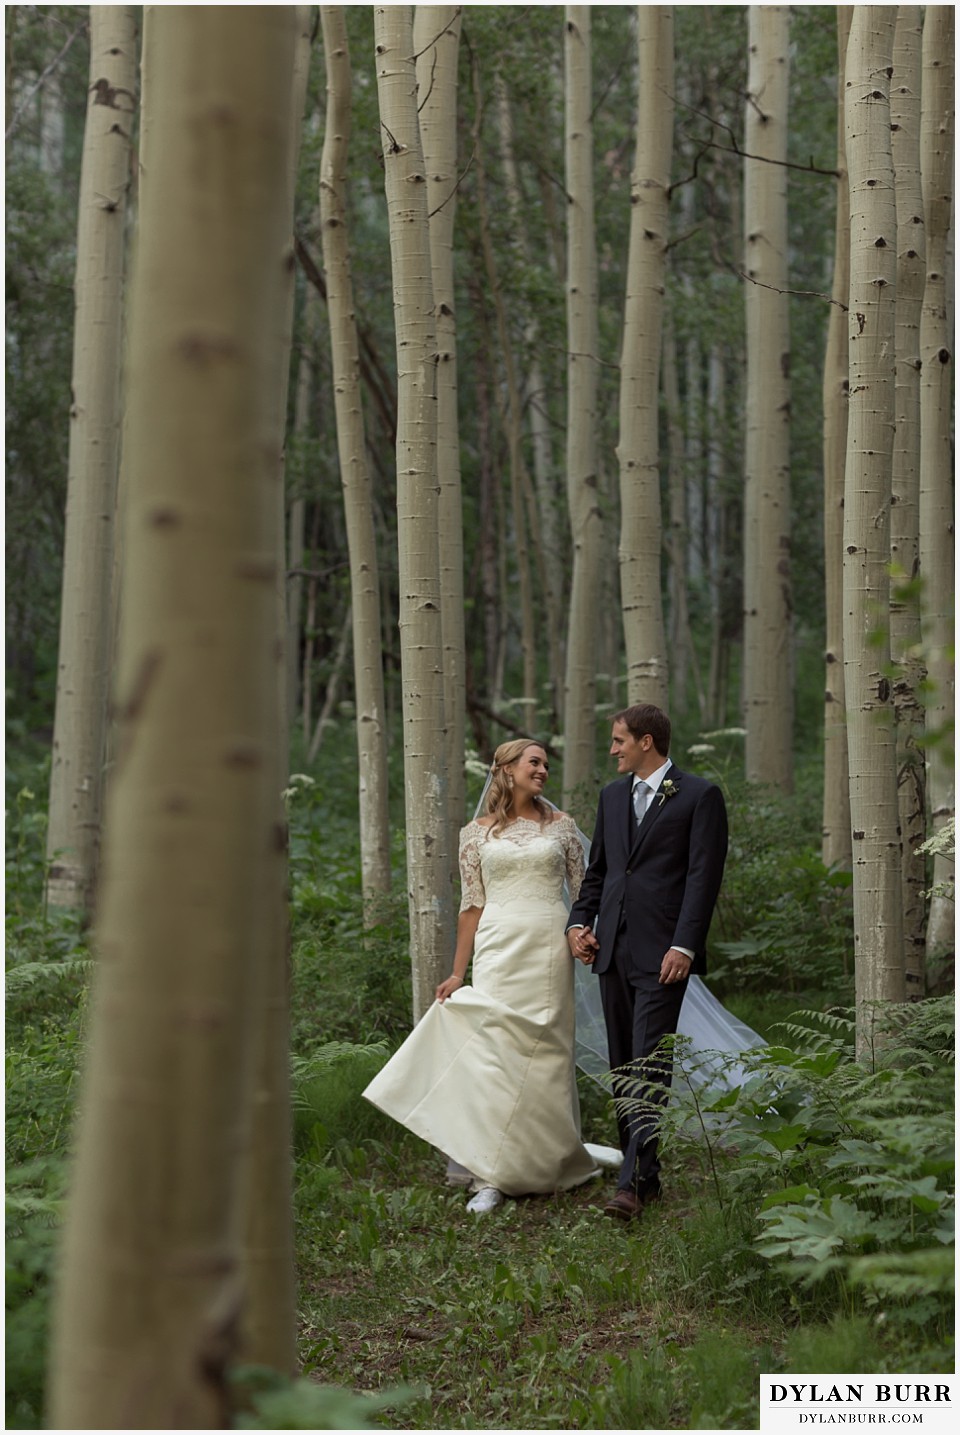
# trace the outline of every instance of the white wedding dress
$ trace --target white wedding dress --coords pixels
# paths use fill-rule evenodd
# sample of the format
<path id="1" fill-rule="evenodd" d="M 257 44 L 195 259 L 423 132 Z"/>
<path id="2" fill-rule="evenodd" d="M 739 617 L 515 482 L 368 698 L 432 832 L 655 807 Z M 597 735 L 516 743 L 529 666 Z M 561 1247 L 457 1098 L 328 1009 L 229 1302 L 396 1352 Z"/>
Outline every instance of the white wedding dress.
<path id="1" fill-rule="evenodd" d="M 574 1051 L 574 965 L 564 932 L 567 915 L 563 884 L 576 896 L 585 870 L 582 845 L 573 819 L 563 816 L 543 825 L 527 819 L 514 820 L 497 837 L 473 820 L 461 832 L 462 907 L 483 907 L 473 951 L 472 986 L 464 985 L 443 1003 L 434 1002 L 412 1033 L 363 1093 L 374 1104 L 468 1170 L 481 1183 L 513 1196 L 575 1187 L 597 1173 L 598 1165 L 619 1162 L 619 1152 L 587 1147 L 581 1142 Z"/>

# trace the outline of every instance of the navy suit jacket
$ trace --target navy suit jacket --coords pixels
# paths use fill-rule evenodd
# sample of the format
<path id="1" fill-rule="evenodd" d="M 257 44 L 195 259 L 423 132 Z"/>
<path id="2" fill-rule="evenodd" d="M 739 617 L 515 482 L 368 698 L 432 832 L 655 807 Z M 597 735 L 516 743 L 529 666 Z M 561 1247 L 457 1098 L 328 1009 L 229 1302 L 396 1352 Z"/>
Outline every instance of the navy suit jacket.
<path id="1" fill-rule="evenodd" d="M 577 901 L 572 906 L 567 926 L 597 924 L 598 951 L 593 967 L 601 976 L 611 963 L 618 930 L 624 920 L 631 968 L 639 972 L 658 972 L 667 949 L 676 945 L 694 952 L 693 972 L 704 973 L 706 940 L 721 883 L 728 843 L 726 808 L 721 790 L 708 780 L 670 767 L 663 781 L 673 787 L 672 795 L 664 795 L 663 784 L 651 803 L 638 830 L 632 809 L 633 774 L 626 775 L 602 789 L 588 867 Z"/>

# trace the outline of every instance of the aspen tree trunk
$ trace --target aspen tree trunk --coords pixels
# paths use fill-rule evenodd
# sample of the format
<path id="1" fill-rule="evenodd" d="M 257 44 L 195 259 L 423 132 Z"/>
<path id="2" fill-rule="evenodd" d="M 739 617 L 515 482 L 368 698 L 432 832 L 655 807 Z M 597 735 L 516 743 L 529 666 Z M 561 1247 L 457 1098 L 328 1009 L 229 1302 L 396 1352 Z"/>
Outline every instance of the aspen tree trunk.
<path id="1" fill-rule="evenodd" d="M 706 526 L 703 424 L 703 368 L 699 333 L 689 337 L 685 349 L 686 416 L 685 435 L 686 504 L 688 537 L 687 554 L 687 570 L 689 578 L 697 584 L 704 578 L 704 535 Z M 685 283 L 692 302 L 693 296 L 692 283 L 687 276 Z"/>
<path id="2" fill-rule="evenodd" d="M 477 119 L 473 137 L 479 230 L 489 291 L 495 311 L 497 328 L 497 346 L 503 362 L 506 382 L 506 408 L 505 423 L 508 441 L 510 492 L 514 540 L 513 544 L 520 599 L 520 635 L 523 664 L 523 726 L 530 732 L 537 728 L 537 639 L 530 554 L 523 500 L 524 480 L 522 400 L 502 287 L 499 280 L 491 235 L 485 164 L 480 122 L 483 114 L 483 98 L 480 86 L 479 66 L 475 56 L 472 66 Z"/>
<path id="3" fill-rule="evenodd" d="M 374 15 L 378 86 L 393 278 L 398 384 L 397 475 L 401 653 L 407 853 L 414 1022 L 433 1001 L 435 988 L 449 969 L 453 930 L 451 868 L 447 849 L 446 750 L 443 702 L 436 447 L 437 346 L 433 315 L 426 181 L 419 134 L 411 6 L 377 6 Z"/>
<path id="4" fill-rule="evenodd" d="M 41 172 L 51 176 L 60 176 L 63 169 L 65 122 L 61 77 L 58 71 L 54 70 L 47 77 L 40 94 L 40 146 L 39 159 Z"/>
<path id="5" fill-rule="evenodd" d="M 726 424 L 725 395 L 725 367 L 720 345 L 713 345 L 709 358 L 707 404 L 707 557 L 706 564 L 710 602 L 710 657 L 706 699 L 707 721 L 720 726 L 725 720 L 727 703 L 728 643 L 723 620 L 724 604 L 726 537 L 726 501 L 723 494 L 724 464 L 723 436 Z"/>
<path id="6" fill-rule="evenodd" d="M 151 183 L 144 186 L 133 292 L 128 392 L 130 461 L 118 690 L 118 757 L 107 805 L 96 983 L 73 1183 L 55 1312 L 51 1377 L 52 1424 L 63 1428 L 211 1428 L 230 1423 L 226 1369 L 235 1351 L 241 1308 L 242 1170 L 250 1135 L 255 1025 L 261 1021 L 264 908 L 272 904 L 266 870 L 284 866 L 275 824 L 277 727 L 276 452 L 272 425 L 279 374 L 274 336 L 288 261 L 288 95 L 293 64 L 294 12 L 286 7 L 196 7 L 159 7 L 151 19 L 156 81 Z"/>
<path id="7" fill-rule="evenodd" d="M 491 704 L 496 707 L 496 670 L 500 628 L 503 616 L 498 599 L 497 563 L 503 545 L 498 543 L 497 502 L 498 481 L 494 471 L 490 391 L 492 380 L 489 371 L 490 342 L 481 342 L 476 377 L 476 389 L 478 416 L 479 520 L 478 560 L 482 606 L 483 646 L 483 686 Z M 482 317 L 484 299 L 479 290 L 480 261 L 473 266 L 474 278 L 470 281 L 471 303 Z M 486 327 L 481 318 L 481 326 L 486 341 Z"/>
<path id="8" fill-rule="evenodd" d="M 462 7 L 416 5 L 414 12 L 414 45 L 421 138 L 427 183 L 431 269 L 438 354 L 437 410 L 438 517 L 444 709 L 446 729 L 447 810 L 450 827 L 448 851 L 455 870 L 459 830 L 466 820 L 465 757 L 465 664 L 463 526 L 458 417 L 457 330 L 454 287 L 453 243 L 457 182 L 457 80 Z"/>
<path id="9" fill-rule="evenodd" d="M 544 367 L 535 352 L 530 361 L 526 404 L 532 442 L 533 464 L 543 569 L 543 588 L 550 673 L 551 721 L 555 730 L 562 728 L 562 716 L 565 668 L 563 620 L 564 616 L 564 588 L 565 536 L 561 526 L 561 493 L 558 487 L 558 471 L 549 413 L 549 393 Z"/>
<path id="10" fill-rule="evenodd" d="M 698 690 L 696 659 L 690 626 L 687 596 L 688 548 L 687 491 L 684 457 L 684 435 L 680 400 L 675 327 L 669 311 L 665 318 L 663 334 L 663 388 L 668 424 L 668 500 L 669 514 L 666 546 L 669 560 L 668 589 L 670 602 L 671 708 L 677 714 L 685 713 L 688 699 L 688 678 L 692 675 Z"/>
<path id="11" fill-rule="evenodd" d="M 897 228 L 896 299 L 895 430 L 892 461 L 891 544 L 892 586 L 890 612 L 891 657 L 894 668 L 893 698 L 896 721 L 903 931 L 907 997 L 925 996 L 925 858 L 919 849 L 926 836 L 924 749 L 923 665 L 919 599 L 920 355 L 919 331 L 924 288 L 925 248 L 920 171 L 921 6 L 902 5 L 897 8 L 893 57 L 894 71 L 890 94 L 892 159 L 894 164 Z"/>
<path id="12" fill-rule="evenodd" d="M 603 526 L 598 494 L 597 421 L 598 341 L 598 290 L 594 216 L 590 6 L 565 6 L 565 161 L 568 239 L 567 268 L 567 488 L 573 546 L 573 561 L 564 692 L 564 807 L 570 807 L 576 789 L 592 778 L 595 760 L 596 642 L 602 586 Z"/>
<path id="13" fill-rule="evenodd" d="M 744 689 L 746 774 L 748 781 L 767 784 L 786 792 L 792 791 L 793 641 L 790 553 L 789 342 L 787 247 L 787 116 L 789 77 L 789 12 L 787 6 L 749 6 L 749 55 L 745 142 L 744 175 L 745 269 L 750 281 L 745 285 L 747 372 L 744 521 Z"/>
<path id="14" fill-rule="evenodd" d="M 637 10 L 639 78 L 636 154 L 631 186 L 631 216 L 621 366 L 618 457 L 620 468 L 621 527 L 619 557 L 629 703 L 646 701 L 668 706 L 668 670 L 661 596 L 661 523 L 659 461 L 659 378 L 667 243 L 669 236 L 669 194 L 673 136 L 673 11 L 671 6 L 640 5 Z"/>
<path id="15" fill-rule="evenodd" d="M 287 532 L 288 536 L 287 625 L 285 649 L 287 669 L 287 694 L 286 707 L 288 722 L 292 725 L 295 715 L 302 710 L 301 689 L 303 666 L 301 651 L 304 604 L 304 578 L 301 571 L 305 565 L 306 509 L 305 476 L 301 470 L 297 491 L 288 497 Z M 294 409 L 294 435 L 302 442 L 309 436 L 316 381 L 315 355 L 314 351 L 319 328 L 319 295 L 310 284 L 305 293 L 302 324 L 303 336 L 300 353 Z"/>
<path id="16" fill-rule="evenodd" d="M 825 618 L 824 765 L 821 854 L 824 865 L 849 871 L 852 867 L 847 740 L 843 654 L 843 526 L 849 380 L 848 312 L 850 255 L 849 195 L 844 124 L 844 88 L 845 60 L 852 13 L 852 6 L 836 6 L 838 54 L 837 172 L 834 264 L 823 378 L 823 431 Z"/>
<path id="17" fill-rule="evenodd" d="M 353 629 L 352 606 L 348 604 L 341 627 L 340 637 L 334 654 L 323 702 L 308 749 L 308 764 L 313 763 L 320 749 L 327 729 L 333 722 L 332 714 L 338 698 Z M 374 924 L 371 916 L 370 926 Z"/>
<path id="18" fill-rule="evenodd" d="M 309 742 L 312 731 L 312 680 L 314 651 L 316 646 L 318 578 L 313 574 L 308 581 L 306 604 L 302 686 L 302 728 L 305 741 Z M 313 554 L 318 547 L 322 516 L 321 504 L 314 502 L 307 550 Z"/>
<path id="19" fill-rule="evenodd" d="M 273 829 L 282 860 L 268 864 L 263 870 L 264 898 L 258 947 L 262 963 L 255 1032 L 255 1060 L 250 1151 L 246 1166 L 242 1273 L 246 1294 L 240 1327 L 240 1360 L 245 1364 L 264 1366 L 292 1375 L 296 1369 L 296 1288 L 293 1218 L 292 1120 L 289 1063 L 289 930 L 286 815 L 281 794 L 288 781 L 290 712 L 287 706 L 287 665 L 284 647 L 289 623 L 286 563 L 285 440 L 295 295 L 294 212 L 299 151 L 310 59 L 311 7 L 293 6 L 295 44 L 291 79 L 281 96 L 286 99 L 289 133 L 281 214 L 285 229 L 283 255 L 283 294 L 267 360 L 275 376 L 270 414 L 270 443 L 274 457 L 275 483 L 273 542 L 275 557 L 275 692 L 278 741 L 272 778 Z"/>
<path id="20" fill-rule="evenodd" d="M 603 566 L 600 630 L 597 649 L 598 659 L 598 678 L 602 678 L 602 684 L 598 685 L 597 698 L 598 712 L 605 706 L 607 713 L 624 707 L 625 683 L 622 679 L 623 653 L 623 630 L 620 597 L 619 565 L 612 552 Z M 606 513 L 615 514 L 619 507 L 619 472 L 616 463 L 604 460 L 600 468 L 600 492 Z M 605 529 L 608 542 L 614 541 L 608 524 Z"/>
<path id="21" fill-rule="evenodd" d="M 895 730 L 889 668 L 889 517 L 894 415 L 896 220 L 889 103 L 895 12 L 886 6 L 856 6 L 852 20 L 845 75 L 845 132 L 850 195 L 851 263 L 849 323 L 850 389 L 844 515 L 843 632 L 852 832 L 858 1053 L 868 1051 L 872 1042 L 874 1002 L 903 1000 L 905 991 L 902 935 Z"/>
<path id="22" fill-rule="evenodd" d="M 556 486 L 554 457 L 547 409 L 549 400 L 545 376 L 539 355 L 541 342 L 539 325 L 535 314 L 527 324 L 528 381 L 526 385 L 526 404 L 531 435 L 538 521 L 540 540 L 537 549 L 549 660 L 553 723 L 558 724 L 561 709 L 564 677 L 561 620 L 563 600 L 562 543 L 559 528 L 559 497 Z M 528 263 L 530 258 L 523 203 L 514 152 L 512 119 L 509 96 L 502 72 L 495 79 L 497 113 L 502 159 L 509 211 L 524 260 Z"/>
<path id="23" fill-rule="evenodd" d="M 134 6 L 91 6 L 90 79 L 80 185 L 63 581 L 47 841 L 47 901 L 55 906 L 91 908 L 98 865 L 108 692 L 113 652 L 112 621 L 113 540 L 120 441 L 120 370 L 122 349 L 126 203 L 130 179 L 131 130 L 136 102 L 136 27 Z"/>
<path id="24" fill-rule="evenodd" d="M 920 563 L 923 582 L 923 632 L 930 687 L 927 709 L 928 806 L 934 833 L 955 815 L 955 802 L 951 742 L 947 732 L 954 708 L 953 613 L 955 576 L 951 404 L 954 382 L 952 338 L 947 309 L 952 295 L 946 283 L 954 162 L 954 8 L 930 4 L 925 10 L 922 48 L 921 173 L 926 242 L 926 277 L 920 325 L 921 386 L 920 521 Z M 927 928 L 927 957 L 952 950 L 955 903 L 938 890 L 953 876 L 953 861 L 938 856 L 933 867 L 934 888 Z"/>
<path id="25" fill-rule="evenodd" d="M 344 7 L 320 6 L 327 79 L 327 107 L 320 180 L 321 227 L 330 329 L 338 448 L 350 567 L 359 780 L 359 803 L 362 884 L 365 921 L 372 926 L 391 884 L 387 754 L 381 634 L 381 596 L 361 393 L 358 342 L 347 229 L 346 180 L 351 121 L 352 78 Z"/>
<path id="26" fill-rule="evenodd" d="M 695 583 L 704 578 L 704 539 L 706 523 L 706 477 L 704 468 L 703 389 L 703 369 L 700 331 L 691 327 L 684 346 L 685 395 L 685 442 L 686 506 L 688 539 L 686 559 L 688 577 Z M 686 184 L 680 189 L 681 233 L 692 233 L 696 226 L 696 195 L 694 185 Z M 682 274 L 681 283 L 687 313 L 693 312 L 696 302 L 694 284 L 690 274 Z M 680 83 L 680 95 L 686 103 L 690 103 L 689 84 Z"/>
<path id="27" fill-rule="evenodd" d="M 310 5 L 290 7 L 295 15 L 297 40 L 292 81 L 285 96 L 291 130 L 291 147 L 287 181 L 289 198 L 285 203 L 289 229 L 289 262 L 282 306 L 278 313 L 275 341 L 282 352 L 278 360 L 280 380 L 275 397 L 276 407 L 275 426 L 278 470 L 276 531 L 278 550 L 277 581 L 278 638 L 281 660 L 278 666 L 278 697 L 281 707 L 281 744 L 278 774 L 278 795 L 286 785 L 289 774 L 289 731 L 291 714 L 287 706 L 287 673 L 285 647 L 289 623 L 286 536 L 286 422 L 295 309 L 295 287 L 296 265 L 294 238 L 294 207 L 303 117 L 309 73 L 312 22 Z M 283 817 L 282 803 L 277 815 Z"/>

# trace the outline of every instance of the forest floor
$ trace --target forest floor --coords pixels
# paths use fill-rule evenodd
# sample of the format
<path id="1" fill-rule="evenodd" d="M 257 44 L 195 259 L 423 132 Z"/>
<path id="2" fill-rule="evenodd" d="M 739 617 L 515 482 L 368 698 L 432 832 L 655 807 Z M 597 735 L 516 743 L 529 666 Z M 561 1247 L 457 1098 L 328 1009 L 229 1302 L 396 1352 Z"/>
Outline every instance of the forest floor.
<path id="1" fill-rule="evenodd" d="M 933 1321 L 925 1335 L 885 1321 L 855 1296 L 839 1302 L 833 1282 L 812 1292 L 776 1275 L 752 1245 L 756 1220 L 737 1202 L 723 1205 L 689 1153 L 664 1153 L 665 1199 L 627 1226 L 601 1212 L 610 1179 L 598 1178 L 571 1192 L 511 1200 L 481 1218 L 467 1212 L 465 1192 L 446 1185 L 442 1159 L 412 1136 L 391 1134 L 386 1140 L 338 1141 L 320 1165 L 301 1160 L 298 1169 L 298 1232 L 302 1361 L 311 1381 L 389 1396 L 378 1420 L 393 1427 L 416 1429 L 755 1429 L 759 1423 L 759 1375 L 910 1371 L 918 1360 L 952 1370 L 952 1342 L 940 1344 Z M 610 1141 L 612 1117 L 602 1098 L 586 1092 L 585 1129 L 592 1140 Z"/>

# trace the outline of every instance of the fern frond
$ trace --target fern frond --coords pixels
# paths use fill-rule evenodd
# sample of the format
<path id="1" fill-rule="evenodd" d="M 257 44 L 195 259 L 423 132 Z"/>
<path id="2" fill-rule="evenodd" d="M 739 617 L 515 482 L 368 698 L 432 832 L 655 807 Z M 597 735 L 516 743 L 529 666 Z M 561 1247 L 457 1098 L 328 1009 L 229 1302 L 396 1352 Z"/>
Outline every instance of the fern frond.
<path id="1" fill-rule="evenodd" d="M 8 996 L 15 996 L 38 985 L 49 984 L 71 977 L 88 976 L 94 964 L 90 958 L 70 958 L 54 962 L 31 962 L 9 967 L 5 974 L 5 983 Z"/>

